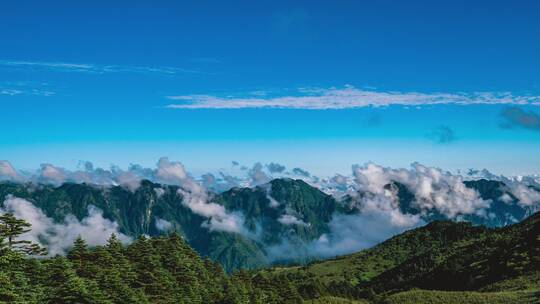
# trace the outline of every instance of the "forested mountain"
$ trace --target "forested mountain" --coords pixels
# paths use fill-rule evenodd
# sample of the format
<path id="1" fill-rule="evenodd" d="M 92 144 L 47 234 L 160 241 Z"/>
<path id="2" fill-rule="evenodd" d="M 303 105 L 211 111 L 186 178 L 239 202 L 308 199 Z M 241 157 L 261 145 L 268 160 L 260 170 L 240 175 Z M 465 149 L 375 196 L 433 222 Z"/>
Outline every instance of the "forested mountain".
<path id="1" fill-rule="evenodd" d="M 304 303 L 533 303 L 537 303 L 540 293 L 540 212 L 519 223 L 508 227 L 493 229 L 446 221 L 438 221 L 396 236 L 374 247 L 349 256 L 299 267 L 275 268 L 247 271 L 243 270 L 227 275 L 218 263 L 202 258 L 176 233 L 150 238 L 142 236 L 126 247 L 113 234 L 104 246 L 88 247 L 82 238 L 77 238 L 66 255 L 41 259 L 25 256 L 28 248 L 38 249 L 33 244 L 14 241 L 31 229 L 26 222 L 5 213 L 0 219 L 0 301 L 23 303 Z"/>
<path id="2" fill-rule="evenodd" d="M 267 184 L 250 188 L 234 188 L 221 193 L 208 193 L 208 201 L 224 207 L 227 212 L 240 214 L 243 221 L 243 233 L 209 229 L 207 223 L 209 219 L 195 212 L 184 204 L 184 197 L 179 186 L 159 184 L 144 180 L 135 191 L 119 186 L 105 187 L 86 184 L 66 183 L 59 186 L 41 184 L 0 182 L 0 198 L 13 197 L 25 199 L 43 211 L 45 215 L 58 223 L 73 215 L 80 221 L 89 215 L 89 208 L 94 206 L 103 212 L 103 217 L 117 223 L 119 232 L 134 238 L 141 235 L 156 236 L 176 231 L 200 254 L 220 263 L 226 271 L 242 268 L 255 268 L 269 265 L 274 262 L 298 262 L 298 254 L 287 261 L 288 248 L 277 258 L 273 254 L 272 249 L 285 243 L 292 246 L 308 244 L 331 232 L 330 225 L 333 217 L 340 214 L 354 215 L 362 212 L 361 199 L 366 193 L 358 192 L 339 198 L 329 195 L 301 180 L 285 179 L 276 179 Z M 466 186 L 477 191 L 482 199 L 491 202 L 485 214 L 467 214 L 452 218 L 492 227 L 499 227 L 518 221 L 531 214 L 537 206 L 525 206 L 508 190 L 502 182 L 485 180 L 465 181 Z M 384 186 L 398 195 L 399 209 L 403 214 L 420 215 L 425 222 L 448 219 L 448 215 L 432 210 L 426 212 L 418 208 L 415 196 L 405 185 L 395 182 Z M 318 257 L 306 255 L 306 260 Z"/>

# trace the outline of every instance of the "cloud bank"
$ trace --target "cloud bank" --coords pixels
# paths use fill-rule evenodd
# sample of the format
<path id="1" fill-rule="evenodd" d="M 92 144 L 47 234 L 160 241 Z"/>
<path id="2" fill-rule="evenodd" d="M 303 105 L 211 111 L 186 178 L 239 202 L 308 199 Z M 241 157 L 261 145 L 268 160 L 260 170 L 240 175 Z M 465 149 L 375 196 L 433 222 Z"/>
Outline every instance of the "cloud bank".
<path id="1" fill-rule="evenodd" d="M 223 97 L 211 95 L 189 95 L 167 96 L 167 99 L 180 102 L 167 105 L 166 108 L 175 109 L 226 109 L 259 108 L 310 109 L 308 110 L 341 109 L 398 105 L 405 106 L 416 106 L 450 104 L 463 105 L 540 105 L 540 96 L 528 95 L 517 95 L 507 92 L 498 93 L 492 92 L 458 93 L 435 93 L 401 92 L 390 91 L 386 92 L 358 89 L 352 86 L 347 86 L 343 88 L 317 89 L 302 89 L 295 95 L 272 97 Z"/>
<path id="2" fill-rule="evenodd" d="M 427 167 L 417 163 L 412 164 L 410 169 L 395 169 L 387 168 L 370 163 L 360 166 L 353 166 L 353 173 L 356 183 L 356 187 L 359 191 L 374 195 L 377 199 L 370 198 L 369 202 L 388 200 L 390 204 L 397 201 L 397 191 L 385 186 L 396 182 L 406 186 L 408 190 L 414 194 L 413 206 L 424 212 L 436 211 L 450 218 L 454 218 L 459 215 L 475 214 L 481 216 L 485 215 L 485 211 L 489 206 L 490 202 L 482 200 L 478 192 L 465 186 L 463 177 L 446 172 L 436 168 Z"/>
<path id="3" fill-rule="evenodd" d="M 457 219 L 461 216 L 468 215 L 487 216 L 487 210 L 490 205 L 490 201 L 484 201 L 476 191 L 465 186 L 463 177 L 446 172 L 440 169 L 427 167 L 414 162 L 409 169 L 392 169 L 369 163 L 362 165 L 356 165 L 352 167 L 352 177 L 336 176 L 325 183 L 332 183 L 350 196 L 349 207 L 356 211 L 349 214 L 334 214 L 329 225 L 330 231 L 320 236 L 317 240 L 301 246 L 292 251 L 322 257 L 331 257 L 350 253 L 373 246 L 383 240 L 402 232 L 425 224 L 424 216 L 435 212 L 443 215 L 450 219 Z M 402 211 L 400 199 L 395 183 L 405 186 L 414 196 L 411 205 L 420 213 L 409 213 Z M 282 245 L 276 247 L 283 251 Z"/>

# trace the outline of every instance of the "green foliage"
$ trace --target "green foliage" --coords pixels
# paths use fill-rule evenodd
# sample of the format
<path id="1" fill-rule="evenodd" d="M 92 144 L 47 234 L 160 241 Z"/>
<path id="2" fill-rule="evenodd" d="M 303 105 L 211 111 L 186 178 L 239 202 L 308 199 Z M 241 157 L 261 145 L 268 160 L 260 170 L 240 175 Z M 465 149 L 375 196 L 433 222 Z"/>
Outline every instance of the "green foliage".
<path id="1" fill-rule="evenodd" d="M 66 257 L 60 256 L 44 259 L 31 258 L 9 248 L 5 249 L 0 256 L 0 302 L 43 303 L 179 303 L 193 304 L 214 303 L 282 303 L 301 304 L 303 299 L 296 285 L 287 276 L 273 277 L 243 270 L 227 275 L 220 265 L 207 258 L 203 260 L 178 234 L 172 233 L 167 236 L 149 238 L 141 236 L 128 246 L 124 246 L 114 234 L 105 246 L 89 247 L 81 237 L 77 238 Z"/>
<path id="2" fill-rule="evenodd" d="M 483 287 L 478 290 L 486 292 L 504 291 L 527 290 L 532 290 L 537 289 L 540 285 L 540 271 L 536 271 L 528 274 L 496 282 Z"/>
<path id="3" fill-rule="evenodd" d="M 7 247 L 8 249 L 24 253 L 30 255 L 45 255 L 46 251 L 38 245 L 27 240 L 18 239 L 21 235 L 31 230 L 31 224 L 26 222 L 25 220 L 16 218 L 13 214 L 9 213 L 4 214 L 0 215 L 0 251 Z"/>
<path id="4" fill-rule="evenodd" d="M 304 304 L 369 304 L 370 302 L 366 300 L 354 300 L 336 297 L 328 296 L 325 297 L 323 297 L 316 299 L 306 300 L 305 299 Z"/>
<path id="5" fill-rule="evenodd" d="M 492 292 L 488 293 L 472 292 L 429 291 L 424 290 L 413 290 L 394 294 L 385 299 L 384 303 L 387 304 L 462 304 L 506 304 L 510 303 L 519 304 L 529 304 L 538 303 L 538 295 L 533 292 Z"/>

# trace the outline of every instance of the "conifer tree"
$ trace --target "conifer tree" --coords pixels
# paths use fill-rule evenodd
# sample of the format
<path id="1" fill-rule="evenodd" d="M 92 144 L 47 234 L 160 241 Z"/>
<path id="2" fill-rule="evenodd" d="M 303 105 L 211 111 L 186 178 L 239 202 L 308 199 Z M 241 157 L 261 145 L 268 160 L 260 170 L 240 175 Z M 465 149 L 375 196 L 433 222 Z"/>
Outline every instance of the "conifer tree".
<path id="1" fill-rule="evenodd" d="M 89 258 L 89 252 L 88 247 L 85 241 L 79 235 L 74 242 L 72 249 L 68 252 L 67 257 L 71 262 L 77 274 L 82 277 L 88 277 L 89 268 L 88 270 L 85 264 Z"/>
<path id="2" fill-rule="evenodd" d="M 155 253 L 155 249 L 150 241 L 144 236 L 140 236 L 128 249 L 128 257 L 132 264 L 136 273 L 136 279 L 134 283 L 134 287 L 143 289 L 151 302 L 161 303 L 170 302 L 172 301 L 173 285 L 170 275 L 164 270 L 160 262 L 159 257 Z"/>
<path id="3" fill-rule="evenodd" d="M 0 215 L 0 249 L 5 248 L 24 253 L 28 255 L 46 255 L 46 250 L 38 245 L 27 240 L 19 240 L 19 237 L 23 234 L 30 231 L 31 224 L 22 219 L 18 219 L 11 213 L 7 213 Z"/>
<path id="4" fill-rule="evenodd" d="M 57 256 L 48 261 L 47 270 L 47 277 L 45 284 L 47 287 L 47 303 L 80 303 L 84 304 L 89 303 L 96 303 L 95 299 L 85 286 L 84 281 L 80 279 L 72 268 L 70 263 L 65 257 Z"/>

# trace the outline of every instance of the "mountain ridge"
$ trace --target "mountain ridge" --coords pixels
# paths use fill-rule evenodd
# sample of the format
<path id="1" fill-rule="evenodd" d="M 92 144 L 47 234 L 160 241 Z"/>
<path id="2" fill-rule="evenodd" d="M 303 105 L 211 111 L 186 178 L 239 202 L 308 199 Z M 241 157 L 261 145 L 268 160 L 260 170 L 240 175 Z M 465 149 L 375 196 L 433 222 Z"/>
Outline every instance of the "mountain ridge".
<path id="1" fill-rule="evenodd" d="M 360 211 L 348 209 L 346 200 L 340 200 L 301 180 L 289 179 L 275 179 L 266 184 L 254 187 L 232 188 L 221 193 L 210 193 L 208 201 L 222 206 L 229 212 L 237 212 L 242 214 L 245 227 L 250 235 L 209 230 L 203 226 L 209 220 L 191 210 L 183 203 L 183 196 L 179 192 L 180 186 L 159 184 L 146 180 L 142 181 L 139 188 L 133 191 L 120 186 L 105 187 L 88 184 L 66 183 L 59 186 L 26 183 L 0 182 L 0 197 L 14 196 L 29 200 L 49 217 L 59 222 L 71 214 L 80 220 L 88 216 L 88 206 L 94 206 L 102 210 L 104 217 L 118 223 L 119 231 L 134 238 L 142 234 L 154 236 L 173 230 L 183 235 L 199 254 L 220 262 L 227 271 L 239 268 L 258 268 L 272 263 L 272 257 L 267 250 L 273 246 L 279 246 L 285 240 L 289 243 L 300 245 L 315 241 L 324 235 L 330 233 L 332 219 L 337 214 L 354 214 Z M 504 183 L 496 181 L 479 180 L 464 182 L 466 186 L 474 188 L 483 198 L 492 200 L 489 211 L 497 216 L 483 218 L 476 216 L 466 216 L 461 219 L 493 227 L 502 226 L 526 216 L 528 211 L 518 205 L 514 195 L 511 203 L 501 201 L 501 197 L 505 194 Z M 388 188 L 397 187 L 400 210 L 406 214 L 421 214 L 421 210 L 414 210 L 414 196 L 404 185 L 393 182 Z M 433 214 L 425 216 L 426 221 L 444 219 L 444 215 Z M 159 221 L 167 224 L 168 228 L 164 230 L 159 230 Z"/>

